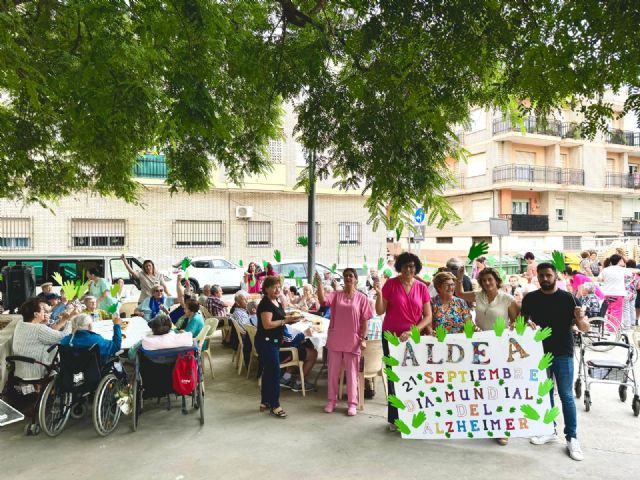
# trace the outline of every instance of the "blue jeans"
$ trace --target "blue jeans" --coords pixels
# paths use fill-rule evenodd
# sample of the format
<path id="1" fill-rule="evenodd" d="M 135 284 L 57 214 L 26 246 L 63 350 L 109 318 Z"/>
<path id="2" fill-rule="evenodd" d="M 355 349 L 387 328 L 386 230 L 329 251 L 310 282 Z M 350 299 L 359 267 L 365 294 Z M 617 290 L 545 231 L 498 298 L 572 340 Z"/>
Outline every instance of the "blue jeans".
<path id="1" fill-rule="evenodd" d="M 279 340 L 269 337 L 269 341 L 256 339 L 256 349 L 259 355 L 263 368 L 262 372 L 261 393 L 261 403 L 274 409 L 279 407 L 280 379 L 280 360 L 279 356 L 280 348 L 280 344 Z"/>
<path id="2" fill-rule="evenodd" d="M 552 365 L 548 370 L 549 377 L 555 377 L 555 380 L 562 406 L 562 411 L 565 425 L 564 432 L 566 439 L 577 438 L 577 415 L 573 392 L 574 370 L 574 361 L 572 356 L 559 356 L 554 358 Z M 554 389 L 550 391 L 551 400 L 551 406 L 554 407 Z"/>

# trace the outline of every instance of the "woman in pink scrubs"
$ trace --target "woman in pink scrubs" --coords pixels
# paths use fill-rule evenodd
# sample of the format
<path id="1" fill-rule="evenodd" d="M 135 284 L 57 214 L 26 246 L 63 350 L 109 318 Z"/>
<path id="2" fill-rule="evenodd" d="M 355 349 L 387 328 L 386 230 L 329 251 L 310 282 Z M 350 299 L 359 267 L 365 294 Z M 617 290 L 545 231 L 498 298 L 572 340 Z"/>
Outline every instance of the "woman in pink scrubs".
<path id="1" fill-rule="evenodd" d="M 358 377 L 361 349 L 366 347 L 365 339 L 369 320 L 373 315 L 367 296 L 356 289 L 358 280 L 356 269 L 347 268 L 343 271 L 344 289 L 325 295 L 324 288 L 320 275 L 316 273 L 318 288 L 318 298 L 321 304 L 330 307 L 331 315 L 327 341 L 328 361 L 328 392 L 327 403 L 324 409 L 326 413 L 332 413 L 336 407 L 338 392 L 338 386 L 341 369 L 345 370 L 347 389 L 348 403 L 347 416 L 355 416 L 358 402 Z"/>
<path id="2" fill-rule="evenodd" d="M 404 252 L 396 258 L 395 268 L 399 275 L 387 281 L 381 290 L 379 280 L 374 283 L 376 295 L 376 301 L 375 308 L 378 315 L 385 315 L 382 327 L 384 331 L 389 331 L 397 335 L 403 343 L 410 337 L 411 328 L 415 325 L 423 334 L 432 335 L 432 313 L 428 288 L 425 284 L 415 279 L 416 275 L 420 273 L 422 266 L 420 259 L 414 254 Z M 388 408 L 388 420 L 390 431 L 396 431 L 395 421 L 398 417 L 398 410 L 389 403 Z M 389 355 L 388 341 L 383 337 L 382 342 L 384 355 Z M 395 394 L 395 382 L 388 381 L 388 391 L 389 395 Z"/>

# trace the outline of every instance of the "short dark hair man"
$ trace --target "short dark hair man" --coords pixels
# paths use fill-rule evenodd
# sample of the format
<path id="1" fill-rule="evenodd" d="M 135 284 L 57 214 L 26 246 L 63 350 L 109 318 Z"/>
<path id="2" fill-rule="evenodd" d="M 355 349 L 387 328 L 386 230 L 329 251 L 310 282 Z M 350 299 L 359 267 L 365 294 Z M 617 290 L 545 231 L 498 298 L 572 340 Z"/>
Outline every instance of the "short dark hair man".
<path id="1" fill-rule="evenodd" d="M 567 442 L 567 448 L 571 458 L 578 461 L 583 460 L 583 454 L 577 439 L 577 420 L 576 409 L 573 393 L 574 366 L 573 353 L 574 348 L 572 326 L 576 325 L 580 331 L 585 332 L 589 331 L 589 323 L 580 304 L 570 293 L 557 288 L 557 272 L 555 266 L 550 263 L 540 263 L 537 267 L 537 277 L 541 288 L 528 294 L 523 299 L 521 312 L 523 316 L 529 320 L 532 327 L 548 327 L 552 328 L 552 334 L 542 342 L 545 353 L 550 352 L 554 357 L 552 365 L 548 370 L 549 376 L 554 376 L 561 401 L 565 427 L 564 432 Z M 558 440 L 555 431 L 553 435 L 530 438 L 531 443 L 539 445 Z M 550 392 L 552 406 L 553 404 L 553 391 Z"/>

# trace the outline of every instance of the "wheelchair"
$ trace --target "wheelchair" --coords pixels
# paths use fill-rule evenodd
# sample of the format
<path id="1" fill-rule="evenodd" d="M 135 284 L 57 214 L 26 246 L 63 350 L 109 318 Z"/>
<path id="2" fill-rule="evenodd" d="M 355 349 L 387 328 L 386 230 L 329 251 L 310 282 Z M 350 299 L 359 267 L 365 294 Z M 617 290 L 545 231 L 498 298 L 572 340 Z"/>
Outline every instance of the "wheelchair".
<path id="1" fill-rule="evenodd" d="M 198 381 L 196 387 L 190 396 L 193 410 L 199 411 L 200 426 L 204 424 L 204 392 L 202 364 L 198 348 L 192 347 L 147 351 L 141 348 L 137 351 L 135 361 L 134 374 L 131 384 L 131 405 L 132 409 L 131 420 L 131 428 L 134 432 L 138 430 L 140 416 L 143 412 L 144 400 L 157 399 L 158 405 L 163 397 L 167 399 L 167 410 L 171 410 L 171 395 L 181 396 L 182 413 L 187 415 L 186 397 L 178 394 L 174 391 L 172 383 L 173 372 L 178 356 L 183 353 L 191 354 L 195 357 L 198 370 Z"/>
<path id="2" fill-rule="evenodd" d="M 38 417 L 40 426 L 47 435 L 54 437 L 60 434 L 67 424 L 69 417 L 80 418 L 87 412 L 92 398 L 92 419 L 95 430 L 101 436 L 107 436 L 116 429 L 122 412 L 118 403 L 119 398 L 126 395 L 128 381 L 127 376 L 117 357 L 112 357 L 101 365 L 99 349 L 97 344 L 88 349 L 54 345 L 58 350 L 53 366 L 54 373 L 44 390 L 39 404 Z"/>
<path id="3" fill-rule="evenodd" d="M 18 355 L 13 355 L 6 358 L 9 375 L 4 389 L 0 394 L 0 398 L 17 410 L 30 420 L 25 426 L 24 431 L 25 435 L 37 435 L 41 432 L 41 428 L 38 422 L 38 415 L 39 407 L 43 392 L 53 375 L 54 366 L 46 364 L 32 358 Z M 34 380 L 23 380 L 15 375 L 15 367 L 18 362 L 40 365 L 44 368 L 45 373 L 42 378 Z"/>

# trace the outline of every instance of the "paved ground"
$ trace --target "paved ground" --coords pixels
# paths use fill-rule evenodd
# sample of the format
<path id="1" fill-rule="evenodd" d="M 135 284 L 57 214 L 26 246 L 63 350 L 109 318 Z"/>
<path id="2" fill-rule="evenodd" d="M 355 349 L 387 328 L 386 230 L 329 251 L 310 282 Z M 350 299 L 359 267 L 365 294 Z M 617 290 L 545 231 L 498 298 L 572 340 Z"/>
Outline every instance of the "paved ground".
<path id="1" fill-rule="evenodd" d="M 231 351 L 215 342 L 216 380 L 206 377 L 206 424 L 201 428 L 195 415 L 183 416 L 178 407 L 169 412 L 155 408 L 143 414 L 138 432 L 130 433 L 127 416 L 111 437 L 100 438 L 95 434 L 89 418 L 71 421 L 59 438 L 24 437 L 21 423 L 0 429 L 0 479 L 177 479 L 226 478 L 239 479 L 410 478 L 467 478 L 514 479 L 584 478 L 628 479 L 637 478 L 640 467 L 640 419 L 632 415 L 629 400 L 625 405 L 619 401 L 616 387 L 596 386 L 592 391 L 593 405 L 590 413 L 585 412 L 582 403 L 578 403 L 579 434 L 586 458 L 583 462 L 573 462 L 567 455 L 564 443 L 541 446 L 530 445 L 526 439 L 513 439 L 506 448 L 488 440 L 450 441 L 407 441 L 387 431 L 382 396 L 366 403 L 365 411 L 352 418 L 346 417 L 344 405 L 331 415 L 323 413 L 325 384 L 321 379 L 318 392 L 308 394 L 306 398 L 289 391 L 282 392 L 282 403 L 290 415 L 284 420 L 258 413 L 259 393 L 256 382 L 234 374 L 230 363 Z"/>

